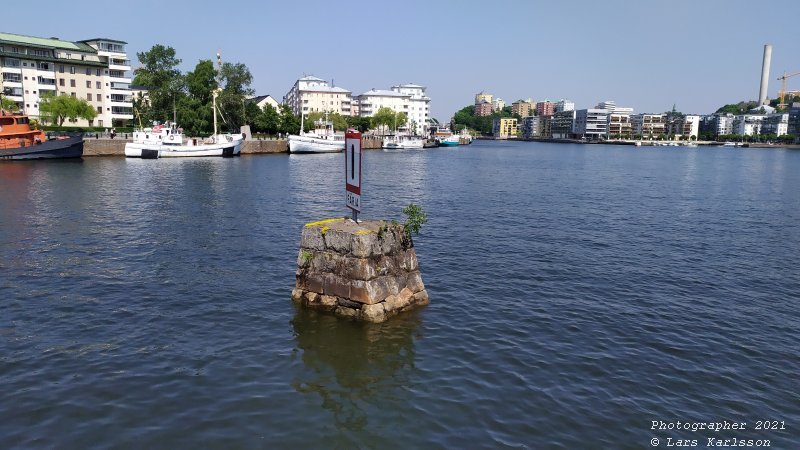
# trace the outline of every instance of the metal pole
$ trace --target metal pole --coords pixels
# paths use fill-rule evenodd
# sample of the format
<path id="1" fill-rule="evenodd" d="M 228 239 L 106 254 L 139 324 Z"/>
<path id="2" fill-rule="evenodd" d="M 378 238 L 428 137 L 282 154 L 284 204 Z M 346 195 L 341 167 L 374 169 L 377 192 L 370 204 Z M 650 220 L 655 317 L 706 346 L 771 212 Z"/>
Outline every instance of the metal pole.
<path id="1" fill-rule="evenodd" d="M 356 223 L 358 223 L 358 212 L 354 210 L 350 210 L 352 211 L 352 220 Z"/>

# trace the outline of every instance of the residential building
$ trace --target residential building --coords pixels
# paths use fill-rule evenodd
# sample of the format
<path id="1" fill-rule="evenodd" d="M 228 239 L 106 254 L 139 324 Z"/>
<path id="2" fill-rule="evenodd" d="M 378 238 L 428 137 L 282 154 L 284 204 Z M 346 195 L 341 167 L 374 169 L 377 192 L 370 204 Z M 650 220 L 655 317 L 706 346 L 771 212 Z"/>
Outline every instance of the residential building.
<path id="1" fill-rule="evenodd" d="M 483 102 L 487 102 L 491 104 L 493 100 L 493 95 L 482 91 L 481 92 L 475 95 L 475 100 L 474 104 L 477 105 Z"/>
<path id="2" fill-rule="evenodd" d="M 257 106 L 261 109 L 268 105 L 272 106 L 276 111 L 280 109 L 280 104 L 270 95 L 263 95 L 261 96 L 257 96 L 251 99 Z"/>
<path id="3" fill-rule="evenodd" d="M 575 135 L 583 139 L 590 140 L 597 140 L 607 138 L 608 132 L 608 109 L 591 108 L 587 109 L 576 110 L 575 123 L 574 131 Z"/>
<path id="4" fill-rule="evenodd" d="M 16 102 L 24 113 L 34 118 L 40 118 L 39 106 L 41 95 L 48 92 L 85 99 L 97 112 L 96 118 L 90 121 L 79 119 L 72 121 L 71 125 L 111 127 L 125 124 L 133 118 L 132 99 L 130 88 L 131 79 L 129 75 L 131 68 L 125 49 L 126 42 L 105 38 L 99 38 L 73 42 L 54 38 L 44 38 L 4 33 L 0 33 L 0 71 L 2 75 L 1 86 L 5 97 Z"/>
<path id="5" fill-rule="evenodd" d="M 633 134 L 639 136 L 643 139 L 653 139 L 665 134 L 666 126 L 665 128 L 666 114 L 639 114 L 630 116 L 633 129 Z"/>
<path id="6" fill-rule="evenodd" d="M 425 94 L 426 87 L 414 84 L 402 84 L 400 85 L 392 86 L 391 90 L 403 94 L 409 95 L 407 112 L 408 114 L 409 125 L 412 130 L 417 136 L 421 136 L 425 135 L 425 128 L 430 116 L 429 104 L 431 99 Z"/>
<path id="7" fill-rule="evenodd" d="M 517 119 L 515 118 L 504 117 L 493 120 L 493 134 L 495 138 L 507 139 L 508 138 L 516 138 L 517 134 Z"/>
<path id="8" fill-rule="evenodd" d="M 700 132 L 699 127 L 701 119 L 701 115 L 686 114 L 688 115 L 684 115 L 681 125 L 681 135 L 686 138 L 691 139 L 697 140 Z"/>
<path id="9" fill-rule="evenodd" d="M 776 136 L 780 136 L 788 134 L 788 130 L 790 114 L 788 113 L 773 113 L 766 116 L 763 122 L 762 130 L 762 134 L 775 134 Z"/>
<path id="10" fill-rule="evenodd" d="M 297 80 L 293 86 L 283 98 L 283 103 L 289 105 L 292 111 L 296 115 L 306 115 L 311 112 L 329 112 L 338 113 L 345 116 L 351 116 L 351 111 L 352 95 L 351 91 L 338 87 L 331 86 L 327 81 L 313 76 L 306 76 Z"/>
<path id="11" fill-rule="evenodd" d="M 789 111 L 789 115 L 788 128 L 787 133 L 796 137 L 796 138 L 800 138 L 800 103 L 793 103 Z"/>
<path id="12" fill-rule="evenodd" d="M 610 112 L 607 116 L 607 132 L 609 137 L 613 139 L 631 139 L 633 134 L 633 128 L 630 116 L 627 112 Z"/>
<path id="13" fill-rule="evenodd" d="M 488 116 L 492 114 L 493 110 L 492 103 L 486 101 L 482 101 L 482 102 L 475 105 L 475 111 L 474 115 L 477 117 Z"/>
<path id="14" fill-rule="evenodd" d="M 741 115 L 734 116 L 733 127 L 733 134 L 744 135 L 749 136 L 763 134 L 762 130 L 763 122 L 767 115 L 757 114 L 745 114 Z"/>
<path id="15" fill-rule="evenodd" d="M 521 123 L 521 133 L 523 138 L 529 139 L 541 137 L 541 125 L 539 116 L 527 116 L 522 118 Z"/>
<path id="16" fill-rule="evenodd" d="M 551 137 L 552 133 L 551 127 L 552 129 L 553 116 L 541 116 L 539 121 L 540 125 L 540 135 L 543 137 Z"/>
<path id="17" fill-rule="evenodd" d="M 575 110 L 564 110 L 566 111 L 555 112 L 551 119 L 550 134 L 543 134 L 544 137 L 550 137 L 558 139 L 567 139 L 572 137 L 574 133 L 574 129 L 576 113 Z"/>
<path id="18" fill-rule="evenodd" d="M 574 102 L 564 99 L 562 99 L 558 102 L 556 102 L 555 111 L 553 112 L 558 112 L 571 111 L 575 109 L 575 105 Z"/>
<path id="19" fill-rule="evenodd" d="M 712 135 L 716 138 L 722 135 L 728 135 L 733 134 L 733 125 L 734 115 L 730 113 L 715 113 L 715 114 L 703 116 L 700 122 L 700 128 L 699 130 L 702 135 Z"/>
<path id="20" fill-rule="evenodd" d="M 522 100 L 518 100 L 512 103 L 512 114 L 518 115 L 523 118 L 531 115 L 531 113 L 533 106 L 530 102 Z"/>
<path id="21" fill-rule="evenodd" d="M 539 116 L 552 116 L 555 111 L 555 103 L 549 101 L 548 99 L 544 101 L 536 103 L 536 114 Z"/>
<path id="22" fill-rule="evenodd" d="M 502 110 L 505 106 L 505 101 L 498 97 L 492 101 L 492 106 L 494 110 L 494 111 L 498 111 Z"/>

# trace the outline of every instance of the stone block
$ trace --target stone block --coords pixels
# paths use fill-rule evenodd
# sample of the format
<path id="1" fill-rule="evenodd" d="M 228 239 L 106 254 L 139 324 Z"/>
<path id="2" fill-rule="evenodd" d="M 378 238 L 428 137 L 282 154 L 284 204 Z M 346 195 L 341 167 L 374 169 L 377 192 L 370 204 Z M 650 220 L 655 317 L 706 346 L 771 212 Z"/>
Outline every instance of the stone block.
<path id="1" fill-rule="evenodd" d="M 327 251 L 316 254 L 311 267 L 315 272 L 324 273 L 339 273 L 343 264 L 345 257 L 334 252 Z"/>
<path id="2" fill-rule="evenodd" d="M 350 292 L 351 286 L 351 282 L 345 278 L 334 274 L 328 274 L 324 276 L 324 287 L 322 293 L 339 297 L 350 298 L 351 294 Z"/>
<path id="3" fill-rule="evenodd" d="M 292 290 L 292 300 L 296 302 L 302 302 L 305 291 L 300 288 L 296 288 Z"/>
<path id="4" fill-rule="evenodd" d="M 409 249 L 398 252 L 395 258 L 398 267 L 402 270 L 409 272 L 416 271 L 418 268 L 418 262 L 416 256 L 415 251 Z"/>
<path id="5" fill-rule="evenodd" d="M 303 228 L 301 235 L 301 242 L 300 244 L 301 248 L 304 248 L 312 250 L 321 251 L 325 249 L 325 243 L 321 231 L 319 227 L 309 227 L 307 226 Z"/>
<path id="6" fill-rule="evenodd" d="M 344 318 L 353 319 L 357 319 L 359 316 L 359 311 L 348 307 L 337 306 L 333 312 L 338 316 Z"/>
<path id="7" fill-rule="evenodd" d="M 335 296 L 325 295 L 320 295 L 320 306 L 322 310 L 332 311 L 336 308 L 337 304 L 337 299 Z"/>
<path id="8" fill-rule="evenodd" d="M 325 279 L 322 274 L 310 273 L 305 276 L 305 284 L 307 290 L 319 293 L 325 293 L 324 287 Z"/>
<path id="9" fill-rule="evenodd" d="M 306 292 L 305 297 L 305 301 L 307 305 L 312 305 L 317 304 L 319 300 L 320 294 L 313 292 Z"/>
<path id="10" fill-rule="evenodd" d="M 410 305 L 413 299 L 414 294 L 411 290 L 407 288 L 403 288 L 397 296 L 398 298 L 398 304 L 400 305 L 400 309 L 404 309 Z"/>
<path id="11" fill-rule="evenodd" d="M 378 276 L 375 262 L 369 259 L 363 258 L 348 258 L 347 263 L 343 265 L 344 271 L 343 269 L 344 276 L 352 280 L 370 280 Z"/>
<path id="12" fill-rule="evenodd" d="M 386 318 L 384 307 L 384 303 L 380 303 L 372 305 L 363 305 L 362 310 L 361 316 L 364 320 L 372 322 L 383 322 Z"/>
<path id="13" fill-rule="evenodd" d="M 377 234 L 371 231 L 366 233 L 362 232 L 354 234 L 352 239 L 351 252 L 354 257 L 359 258 L 367 258 L 371 256 L 373 252 L 373 248 L 377 239 Z"/>
<path id="14" fill-rule="evenodd" d="M 409 273 L 406 281 L 405 286 L 413 292 L 417 293 L 425 289 L 420 273 L 418 271 L 416 272 Z"/>
<path id="15" fill-rule="evenodd" d="M 332 229 L 328 229 L 324 234 L 325 248 L 339 253 L 346 254 L 351 253 L 351 239 L 353 235 L 343 231 Z"/>
<path id="16" fill-rule="evenodd" d="M 337 297 L 336 298 L 337 306 L 347 307 L 352 309 L 359 310 L 362 308 L 362 304 L 345 298 Z"/>
<path id="17" fill-rule="evenodd" d="M 426 305 L 430 303 L 430 302 L 427 291 L 423 289 L 423 290 L 420 291 L 414 294 L 414 299 L 416 304 L 422 305 Z"/>
<path id="18" fill-rule="evenodd" d="M 398 293 L 400 288 L 396 280 L 390 276 L 383 276 L 367 281 L 363 281 L 357 280 L 352 282 L 351 293 L 350 298 L 355 301 L 367 304 L 374 304 L 383 301 L 387 296 Z"/>

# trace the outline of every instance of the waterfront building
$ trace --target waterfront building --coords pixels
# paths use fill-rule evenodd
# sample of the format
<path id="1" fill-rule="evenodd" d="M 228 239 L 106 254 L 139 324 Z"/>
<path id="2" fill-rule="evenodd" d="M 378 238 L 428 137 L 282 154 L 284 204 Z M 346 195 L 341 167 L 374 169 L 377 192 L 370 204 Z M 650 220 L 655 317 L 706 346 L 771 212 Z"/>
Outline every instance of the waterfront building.
<path id="1" fill-rule="evenodd" d="M 357 98 L 352 98 L 351 105 L 351 115 L 355 117 L 361 116 L 360 115 L 360 103 L 358 99 Z"/>
<path id="2" fill-rule="evenodd" d="M 475 111 L 474 116 L 479 117 L 488 116 L 492 114 L 493 110 L 492 103 L 486 101 L 482 101 L 482 102 L 475 105 Z"/>
<path id="3" fill-rule="evenodd" d="M 550 134 L 543 134 L 544 137 L 552 137 L 558 139 L 567 139 L 572 137 L 574 133 L 574 129 L 576 113 L 574 109 L 572 110 L 567 110 L 554 113 L 551 119 Z"/>
<path id="4" fill-rule="evenodd" d="M 660 114 L 639 114 L 630 116 L 634 135 L 641 136 L 642 139 L 652 139 L 665 134 L 666 124 L 666 115 L 662 113 Z"/>
<path id="5" fill-rule="evenodd" d="M 762 134 L 762 130 L 763 122 L 766 116 L 761 114 L 744 114 L 742 115 L 738 115 L 734 117 L 733 126 L 733 134 L 749 136 Z"/>
<path id="6" fill-rule="evenodd" d="M 495 138 L 505 139 L 510 138 L 516 138 L 517 134 L 517 119 L 515 118 L 503 117 L 505 118 L 500 118 L 494 119 L 493 124 L 493 134 Z"/>
<path id="7" fill-rule="evenodd" d="M 474 104 L 477 105 L 484 102 L 487 102 L 491 104 L 493 100 L 493 95 L 482 91 L 481 92 L 475 95 L 475 100 Z"/>
<path id="8" fill-rule="evenodd" d="M 797 103 L 793 103 L 789 111 L 789 117 L 788 122 L 787 133 L 794 136 L 800 140 L 800 103 L 795 102 Z"/>
<path id="9" fill-rule="evenodd" d="M 544 101 L 536 103 L 536 115 L 541 116 L 552 116 L 555 111 L 555 103 L 549 101 L 548 99 Z"/>
<path id="10" fill-rule="evenodd" d="M 125 51 L 126 42 L 105 38 L 99 38 L 73 42 L 56 38 L 44 38 L 4 33 L 0 33 L 0 71 L 2 75 L 1 87 L 5 98 L 16 102 L 24 113 L 33 118 L 40 118 L 39 106 L 41 95 L 47 92 L 85 99 L 97 112 L 96 118 L 90 121 L 81 119 L 69 120 L 70 125 L 110 127 L 127 124 L 134 117 L 129 74 L 131 67 Z"/>
<path id="11" fill-rule="evenodd" d="M 575 105 L 574 102 L 565 99 L 561 99 L 558 103 L 557 101 L 555 107 L 555 112 L 573 111 L 575 109 Z"/>
<path id="12" fill-rule="evenodd" d="M 498 111 L 502 110 L 505 106 L 505 101 L 498 97 L 499 98 L 495 98 L 492 102 L 492 106 L 494 111 Z"/>
<path id="13" fill-rule="evenodd" d="M 257 106 L 261 109 L 268 105 L 272 106 L 276 111 L 280 109 L 280 104 L 270 95 L 263 95 L 261 96 L 257 96 L 251 99 Z"/>
<path id="14" fill-rule="evenodd" d="M 540 135 L 543 137 L 548 137 L 552 135 L 552 129 L 553 116 L 541 116 L 539 121 L 540 125 Z"/>
<path id="15" fill-rule="evenodd" d="M 681 126 L 682 126 L 681 133 L 684 137 L 691 139 L 697 140 L 699 133 L 699 128 L 701 116 L 699 115 L 688 114 L 684 115 Z"/>
<path id="16" fill-rule="evenodd" d="M 425 94 L 426 87 L 414 84 L 402 84 L 400 85 L 392 86 L 391 90 L 403 94 L 409 95 L 408 102 L 408 123 L 415 135 L 420 136 L 424 135 L 426 124 L 430 117 L 429 108 L 430 98 Z"/>
<path id="17" fill-rule="evenodd" d="M 631 139 L 633 132 L 633 127 L 630 118 L 630 114 L 623 112 L 610 112 L 607 117 L 607 128 L 608 136 L 614 139 Z"/>
<path id="18" fill-rule="evenodd" d="M 283 98 L 283 103 L 289 105 L 293 113 L 298 116 L 301 114 L 306 115 L 311 112 L 329 112 L 338 113 L 345 116 L 351 116 L 352 92 L 346 89 L 332 86 L 325 80 L 312 76 L 306 76 L 297 80 L 293 86 Z"/>
<path id="19" fill-rule="evenodd" d="M 531 102 L 525 101 L 520 99 L 512 103 L 512 114 L 518 115 L 523 118 L 531 115 L 531 113 L 533 106 Z"/>
<path id="20" fill-rule="evenodd" d="M 716 137 L 733 134 L 733 127 L 734 115 L 730 113 L 717 113 L 709 115 L 701 117 L 699 132 L 704 135 L 712 135 Z"/>
<path id="21" fill-rule="evenodd" d="M 574 131 L 576 136 L 588 140 L 594 140 L 605 139 L 608 134 L 608 109 L 590 108 L 586 109 L 576 110 L 575 123 Z"/>
<path id="22" fill-rule="evenodd" d="M 762 134 L 774 134 L 778 136 L 789 134 L 788 132 L 790 113 L 773 113 L 765 116 L 762 127 Z"/>
<path id="23" fill-rule="evenodd" d="M 521 123 L 521 131 L 522 137 L 528 139 L 537 138 L 542 136 L 541 123 L 539 116 L 527 116 L 522 118 Z"/>

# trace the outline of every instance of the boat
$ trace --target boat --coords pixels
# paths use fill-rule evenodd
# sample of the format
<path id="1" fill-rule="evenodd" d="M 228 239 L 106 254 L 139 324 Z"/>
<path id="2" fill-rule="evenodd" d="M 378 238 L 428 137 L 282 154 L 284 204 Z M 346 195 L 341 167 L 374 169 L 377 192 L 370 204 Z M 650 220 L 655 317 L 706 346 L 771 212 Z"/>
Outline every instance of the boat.
<path id="1" fill-rule="evenodd" d="M 460 143 L 460 139 L 458 135 L 451 135 L 446 137 L 439 140 L 439 145 L 443 147 L 458 146 Z"/>
<path id="2" fill-rule="evenodd" d="M 473 139 L 471 135 L 467 130 L 467 128 L 466 127 L 461 130 L 461 132 L 459 136 L 459 144 L 462 145 L 467 145 L 471 144 Z"/>
<path id="3" fill-rule="evenodd" d="M 56 159 L 65 158 L 82 158 L 84 141 L 82 134 L 67 136 L 59 136 L 48 140 L 42 130 L 31 130 L 29 117 L 22 114 L 6 114 L 5 110 L 0 110 L 0 160 Z"/>
<path id="4" fill-rule="evenodd" d="M 186 139 L 183 134 L 183 130 L 174 122 L 168 122 L 164 125 L 156 123 L 153 127 L 136 129 L 133 134 L 133 141 L 125 144 L 125 156 L 133 158 L 152 159 L 174 157 L 231 157 L 240 155 L 242 141 L 244 140 L 245 134 L 217 134 L 216 101 L 219 89 L 213 93 L 214 123 L 214 134 L 206 139 Z"/>
<path id="5" fill-rule="evenodd" d="M 726 147 L 736 147 L 737 145 L 736 143 L 732 142 L 726 142 L 721 146 Z"/>
<path id="6" fill-rule="evenodd" d="M 382 145 L 383 150 L 392 151 L 411 149 L 419 149 L 424 148 L 424 142 L 422 138 L 408 135 L 399 134 L 395 135 L 391 135 L 384 139 Z"/>
<path id="7" fill-rule="evenodd" d="M 326 118 L 315 121 L 315 126 L 314 130 L 307 133 L 303 132 L 304 125 L 302 115 L 301 119 L 300 135 L 288 135 L 289 153 L 334 153 L 343 151 L 345 147 L 345 136 L 341 133 L 335 133 L 332 122 L 327 120 L 327 112 Z"/>

